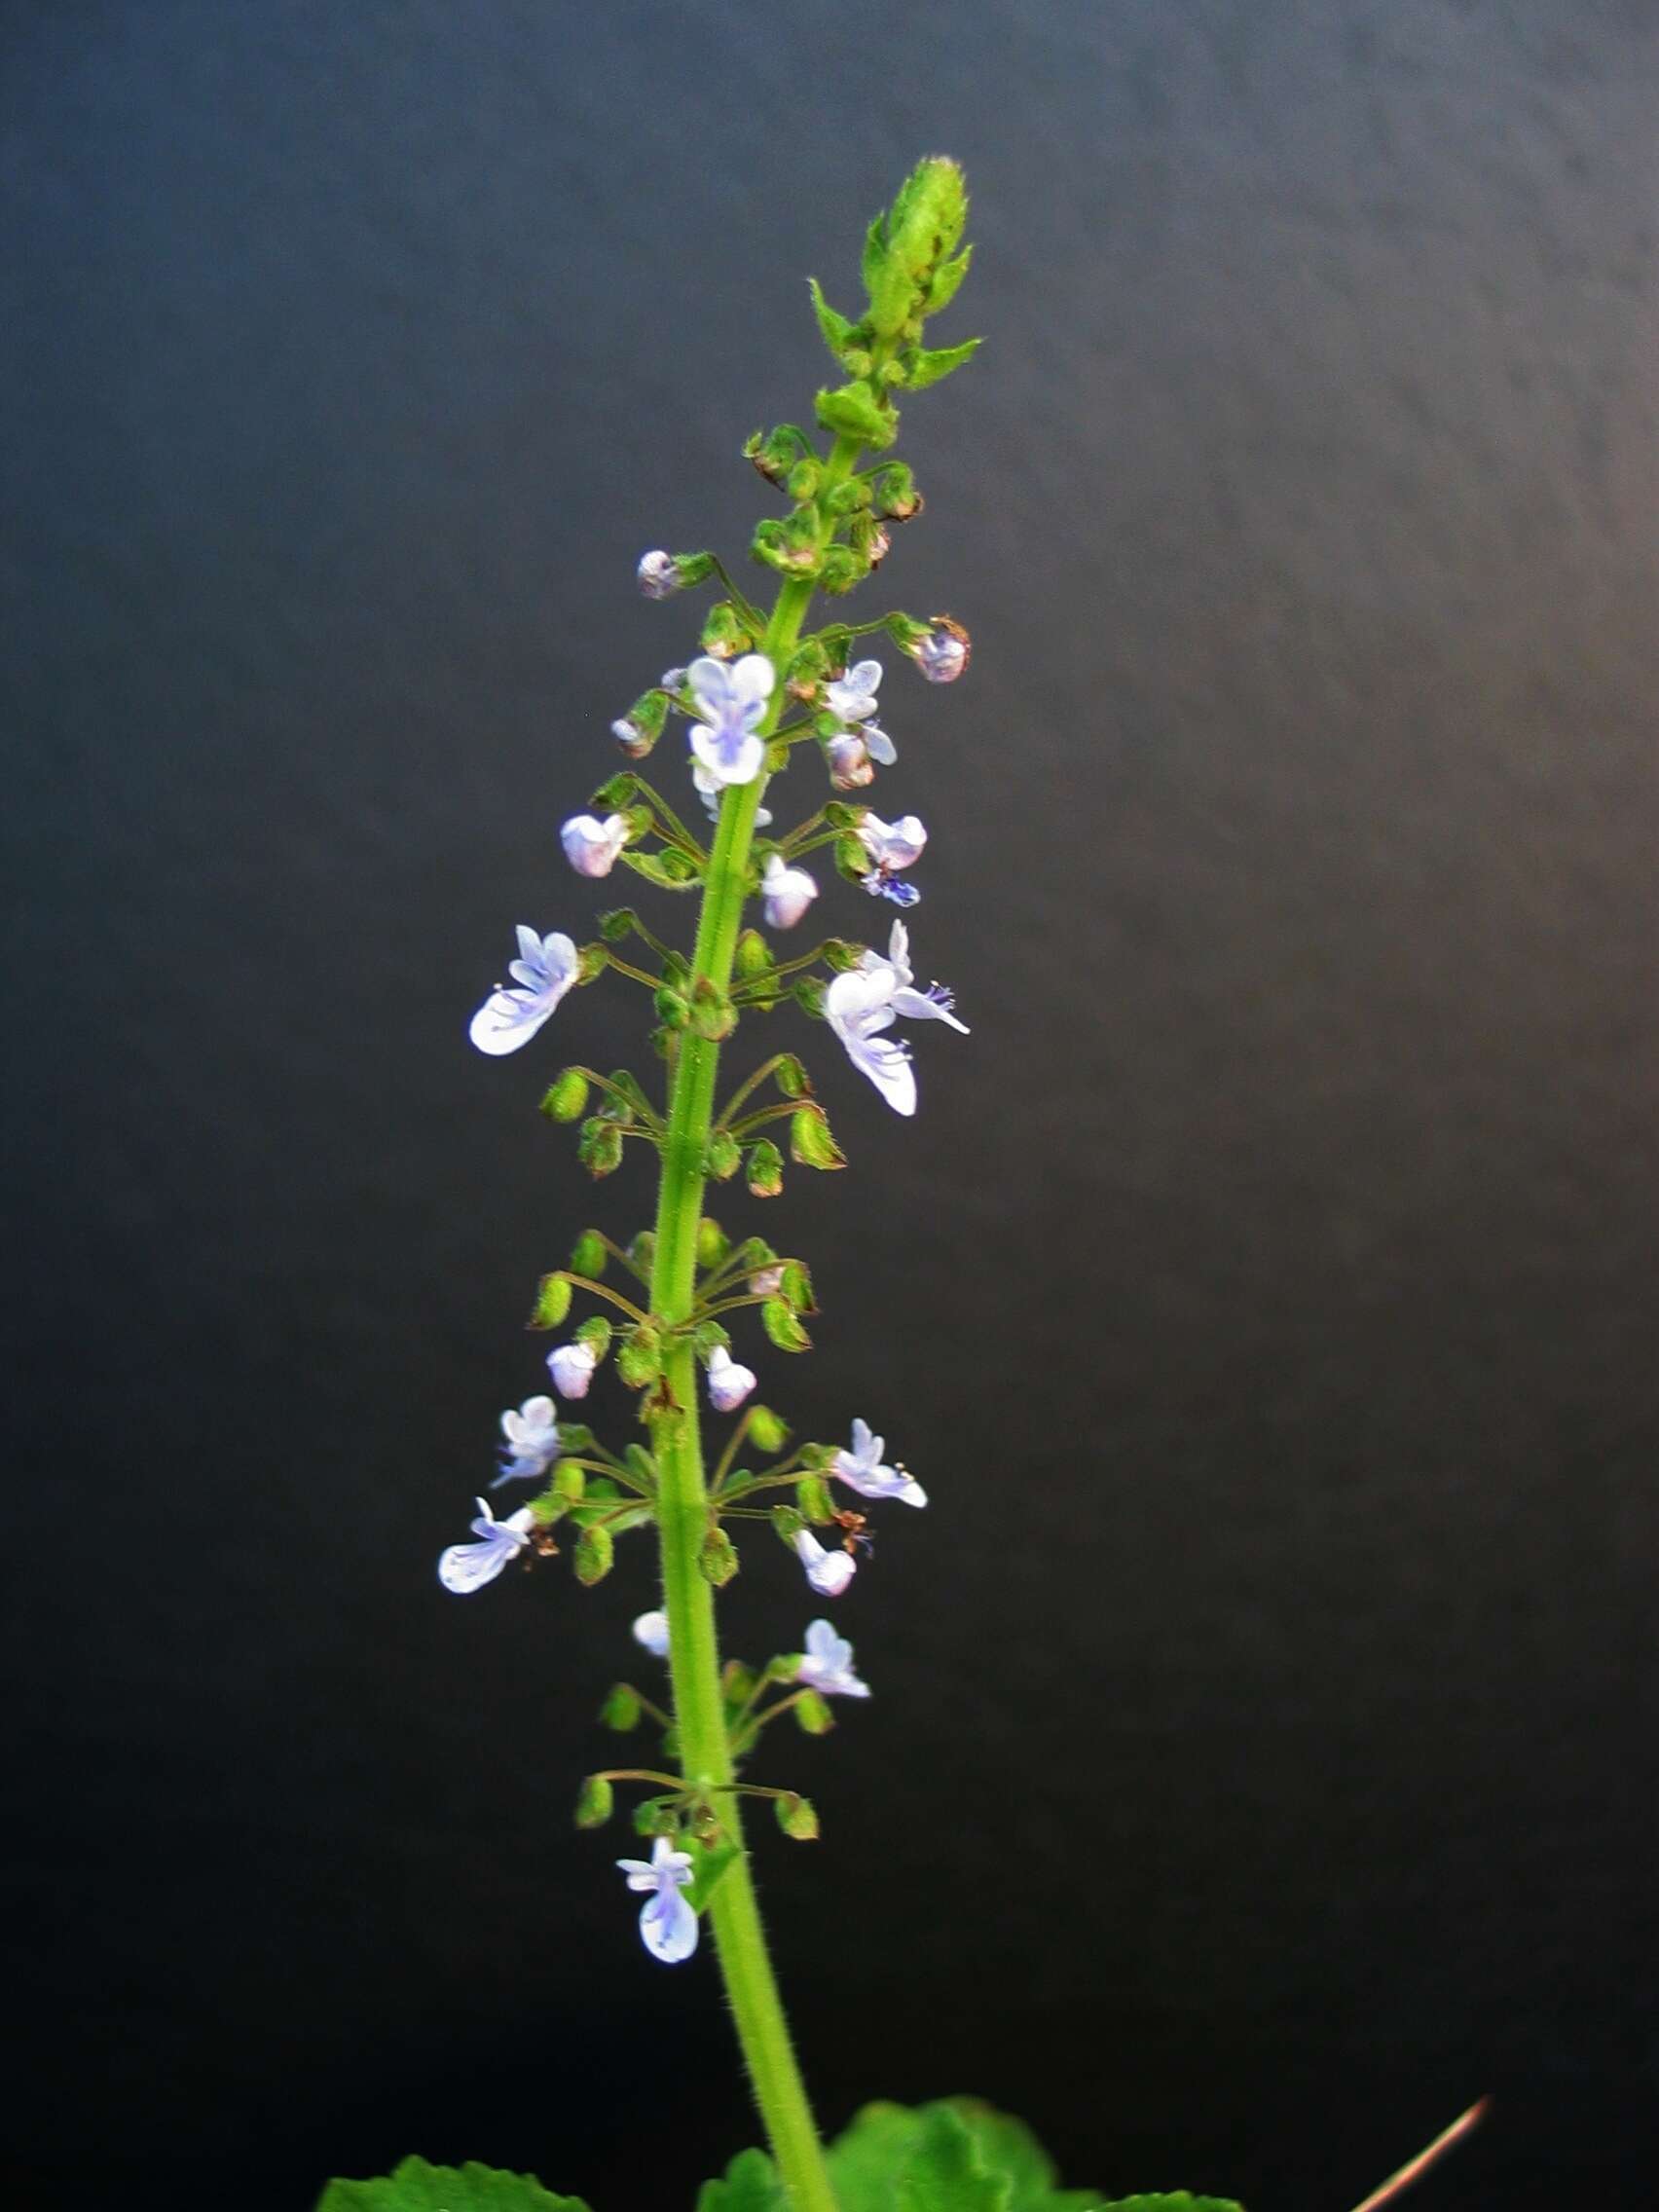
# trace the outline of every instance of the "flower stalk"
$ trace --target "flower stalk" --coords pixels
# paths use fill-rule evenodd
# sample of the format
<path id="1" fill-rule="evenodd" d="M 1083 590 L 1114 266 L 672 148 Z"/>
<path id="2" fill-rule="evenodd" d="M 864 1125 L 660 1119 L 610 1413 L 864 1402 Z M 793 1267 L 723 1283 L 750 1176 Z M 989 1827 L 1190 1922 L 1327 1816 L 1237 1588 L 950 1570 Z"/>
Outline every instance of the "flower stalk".
<path id="1" fill-rule="evenodd" d="M 659 1467 L 658 1523 L 673 1697 L 683 1778 L 691 1788 L 727 1789 L 734 1780 L 720 1678 L 714 1589 L 700 1569 L 699 1555 L 709 1519 L 692 1346 L 682 1339 L 670 1355 L 664 1381 L 668 1405 L 651 1419 L 652 1447 Z M 739 2042 L 781 2174 L 799 2212 L 835 2212 L 823 2153 L 769 1955 L 734 1796 L 721 1818 L 736 1854 L 710 1898 L 709 1914 Z M 650 1302 L 653 1313 L 672 1326 L 691 1319 L 698 1239 L 719 1056 L 719 1044 L 685 1031 L 680 1042 L 659 1186 Z M 725 791 L 699 916 L 693 973 L 727 992 L 747 891 L 750 847 L 764 779 Z M 760 645 L 780 679 L 814 595 L 809 581 L 783 585 Z M 845 479 L 860 449 L 856 439 L 837 438 L 826 474 L 832 484 Z M 783 695 L 780 680 L 760 733 L 770 735 Z"/>

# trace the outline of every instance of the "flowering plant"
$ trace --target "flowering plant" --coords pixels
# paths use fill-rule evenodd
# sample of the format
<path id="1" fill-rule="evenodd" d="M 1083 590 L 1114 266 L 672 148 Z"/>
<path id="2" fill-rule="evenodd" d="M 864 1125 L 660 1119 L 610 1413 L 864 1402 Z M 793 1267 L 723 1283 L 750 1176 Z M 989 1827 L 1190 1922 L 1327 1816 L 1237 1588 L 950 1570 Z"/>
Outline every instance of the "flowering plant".
<path id="1" fill-rule="evenodd" d="M 545 1360 L 552 1387 L 504 1412 L 495 1487 L 536 1483 L 531 1500 L 498 1517 L 489 1501 L 436 1566 L 444 1590 L 470 1598 L 520 1566 L 569 1550 L 578 1583 L 604 1581 L 622 1538 L 654 1530 L 662 1604 L 633 1621 L 634 1641 L 667 1669 L 667 1689 L 613 1686 L 602 1717 L 616 1732 L 658 1731 L 659 1758 L 589 1774 L 576 1797 L 581 1828 L 610 1821 L 619 1786 L 640 1792 L 630 1817 L 649 1855 L 616 1857 L 649 1959 L 671 1967 L 692 1958 L 710 1933 L 770 2150 L 745 2152 L 695 2201 L 710 2212 L 1109 2212 L 1099 2193 L 1058 2189 L 1051 2162 L 1021 2124 L 971 2100 L 867 2107 L 828 2150 L 821 2143 L 792 2044 L 752 1882 L 744 1808 L 767 1807 L 786 1839 L 817 1837 L 815 1807 L 771 1767 L 772 1724 L 787 1714 L 810 1735 L 831 1727 L 830 1701 L 868 1698 L 852 1646 L 822 1614 L 806 1622 L 799 1645 L 754 1665 L 719 1657 L 715 1596 L 740 1569 L 734 1530 L 771 1529 L 825 1604 L 846 1592 L 867 1552 L 866 1506 L 926 1508 L 926 1490 L 861 1417 L 845 1440 L 794 1443 L 728 1332 L 756 1321 L 771 1353 L 803 1353 L 815 1301 L 806 1262 L 754 1234 L 736 1240 L 703 1209 L 708 1186 L 741 1181 L 757 1200 L 779 1196 L 787 1161 L 820 1173 L 845 1164 L 804 1062 L 792 1048 L 770 1052 L 719 1100 L 720 1054 L 745 1020 L 792 1011 L 821 1022 L 895 1114 L 915 1115 L 919 1077 L 902 1022 L 969 1033 L 943 986 L 918 987 L 903 918 L 873 945 L 835 936 L 787 956 L 772 940 L 804 921 L 825 889 L 804 863 L 817 853 L 870 899 L 910 910 L 928 832 L 914 813 L 885 821 L 861 795 L 899 754 L 877 718 L 885 667 L 854 646 L 881 637 L 932 683 L 954 682 L 969 667 L 969 633 L 947 614 L 806 625 L 816 595 L 837 601 L 871 574 L 922 502 L 907 465 L 891 458 L 900 401 L 966 364 L 979 341 L 932 349 L 921 338 L 968 274 L 965 185 L 953 162 L 922 162 L 865 240 L 866 312 L 849 319 L 811 285 L 818 326 L 843 380 L 816 394 L 818 438 L 793 424 L 754 434 L 743 451 L 790 508 L 756 527 L 751 555 L 781 579 L 769 612 L 753 604 L 712 552 L 645 554 L 637 583 L 654 601 L 713 580 L 721 594 L 701 624 L 701 653 L 646 689 L 611 727 L 627 762 L 559 832 L 569 865 L 593 880 L 624 867 L 660 892 L 700 900 L 691 949 L 679 949 L 629 905 L 602 914 L 593 942 L 519 925 L 516 956 L 470 1021 L 472 1045 L 493 1057 L 528 1049 L 570 993 L 611 972 L 646 991 L 663 1097 L 630 1072 L 567 1065 L 544 1090 L 541 1112 L 578 1129 L 578 1156 L 596 1179 L 613 1172 L 631 1142 L 656 1152 L 660 1168 L 654 1224 L 624 1239 L 591 1228 L 537 1287 L 530 1327 L 560 1335 Z M 582 2208 L 524 2177 L 409 2160 L 386 2181 L 331 2183 L 322 2210 Z M 559 1408 L 583 1399 L 607 1358 L 636 1395 L 645 1438 L 612 1447 Z M 689 782 L 712 825 L 705 837 L 642 770 L 680 717 Z M 762 804 L 788 768 L 818 757 L 831 793 L 786 831 Z M 1185 2194 L 1123 2200 L 1124 2212 L 1231 2212 Z M 731 1425 L 708 1461 L 700 1399 Z"/>

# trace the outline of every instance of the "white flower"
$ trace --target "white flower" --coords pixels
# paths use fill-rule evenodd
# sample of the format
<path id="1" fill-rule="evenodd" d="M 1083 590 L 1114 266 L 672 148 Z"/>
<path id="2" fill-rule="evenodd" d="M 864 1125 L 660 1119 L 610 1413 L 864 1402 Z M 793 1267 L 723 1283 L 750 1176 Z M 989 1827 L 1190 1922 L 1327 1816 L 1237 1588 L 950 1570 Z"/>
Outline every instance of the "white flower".
<path id="1" fill-rule="evenodd" d="M 843 734 L 830 740 L 826 752 L 835 789 L 848 790 L 867 785 L 873 778 L 873 763 L 893 765 L 898 754 L 891 738 L 873 720 L 877 703 L 875 695 L 882 679 L 881 664 L 871 658 L 853 665 L 842 678 L 826 687 L 827 708 L 843 723 Z"/>
<path id="2" fill-rule="evenodd" d="M 547 1364 L 556 1391 L 565 1398 L 579 1399 L 587 1396 L 598 1362 L 598 1355 L 590 1345 L 578 1340 L 556 1347 L 547 1357 Z"/>
<path id="3" fill-rule="evenodd" d="M 859 1493 L 868 1498 L 890 1498 L 919 1508 L 928 1503 L 924 1490 L 901 1464 L 888 1465 L 881 1462 L 886 1440 L 873 1434 L 862 1418 L 853 1419 L 850 1450 L 839 1450 L 829 1471 Z"/>
<path id="4" fill-rule="evenodd" d="M 510 1409 L 501 1413 L 500 1423 L 506 1442 L 500 1447 L 501 1468 L 492 1488 L 511 1480 L 540 1477 L 560 1455 L 554 1400 L 545 1394 L 528 1398 L 516 1412 Z"/>
<path id="5" fill-rule="evenodd" d="M 894 921 L 888 957 L 866 950 L 858 968 L 833 977 L 825 998 L 825 1016 L 852 1059 L 895 1111 L 906 1117 L 916 1112 L 916 1085 L 907 1045 L 884 1036 L 898 1015 L 918 1019 L 940 1019 L 964 1035 L 970 1032 L 952 1012 L 953 996 L 936 983 L 926 993 L 915 990 L 908 961 L 908 937 L 903 923 Z"/>
<path id="6" fill-rule="evenodd" d="M 871 1694 L 868 1685 L 858 1677 L 853 1669 L 853 1648 L 849 1641 L 837 1635 L 830 1621 L 820 1618 L 809 1625 L 805 1639 L 806 1649 L 795 1674 L 796 1681 L 827 1696 L 867 1697 Z"/>
<path id="7" fill-rule="evenodd" d="M 959 626 L 939 620 L 912 649 L 912 656 L 924 677 L 930 682 L 940 683 L 954 682 L 966 669 L 970 655 L 970 642 Z"/>
<path id="8" fill-rule="evenodd" d="M 710 1351 L 707 1363 L 707 1384 L 710 1403 L 717 1412 L 725 1413 L 733 1412 L 756 1389 L 757 1377 L 746 1366 L 734 1361 L 725 1346 L 717 1345 Z"/>
<path id="9" fill-rule="evenodd" d="M 768 927 L 785 930 L 797 924 L 818 893 L 818 884 L 807 870 L 788 866 L 776 852 L 768 855 L 760 886 L 764 918 Z"/>
<path id="10" fill-rule="evenodd" d="M 769 657 L 750 652 L 728 666 L 710 656 L 699 657 L 687 670 L 687 680 L 701 718 L 690 731 L 691 751 L 717 784 L 741 786 L 753 782 L 761 771 L 765 756 L 765 742 L 756 734 L 775 683 L 775 673 Z"/>
<path id="11" fill-rule="evenodd" d="M 662 550 L 652 550 L 642 556 L 637 568 L 637 579 L 640 589 L 647 598 L 659 601 L 671 596 L 682 587 L 677 561 L 672 555 Z"/>
<path id="12" fill-rule="evenodd" d="M 693 1880 L 692 1860 L 688 1853 L 675 1850 L 666 1835 L 656 1837 L 651 1862 L 622 1859 L 615 1863 L 627 1874 L 629 1891 L 651 1893 L 640 1915 L 640 1933 L 647 1950 L 663 1963 L 680 1963 L 690 1957 L 697 1947 L 699 1930 L 697 1914 L 680 1892 Z"/>
<path id="13" fill-rule="evenodd" d="M 566 857 L 576 872 L 591 879 L 608 875 L 627 840 L 630 825 L 626 816 L 613 812 L 602 823 L 592 815 L 584 814 L 569 819 L 561 829 L 561 840 Z"/>
<path id="14" fill-rule="evenodd" d="M 659 1658 L 666 1658 L 669 1647 L 669 1635 L 667 1617 L 663 1611 L 648 1611 L 637 1617 L 632 1624 L 632 1636 L 646 1651 Z"/>
<path id="15" fill-rule="evenodd" d="M 793 1546 L 805 1569 L 809 1585 L 822 1596 L 836 1597 L 845 1591 L 856 1570 L 856 1561 L 844 1550 L 827 1551 L 809 1530 L 802 1529 L 794 1537 Z"/>
<path id="16" fill-rule="evenodd" d="M 902 871 L 915 864 L 925 847 L 928 833 L 918 816 L 906 815 L 891 825 L 867 809 L 856 830 L 873 865 L 862 880 L 863 888 L 871 895 L 885 897 L 899 905 L 910 906 L 921 897 L 915 886 L 896 879 Z"/>
<path id="17" fill-rule="evenodd" d="M 520 1509 L 498 1523 L 487 1500 L 476 1498 L 481 1514 L 469 1524 L 478 1541 L 449 1546 L 439 1557 L 437 1571 L 442 1586 L 453 1594 L 470 1594 L 496 1578 L 528 1545 L 535 1515 L 530 1507 Z"/>
<path id="18" fill-rule="evenodd" d="M 695 758 L 692 763 L 692 778 L 709 819 L 718 824 L 719 816 L 723 786 Z M 763 807 L 757 807 L 755 817 L 755 829 L 759 830 L 769 827 L 773 820 L 772 812 Z"/>
<path id="19" fill-rule="evenodd" d="M 531 1040 L 577 979 L 578 960 L 573 940 L 560 932 L 541 937 L 525 925 L 517 925 L 519 958 L 510 963 L 508 972 L 518 988 L 498 985 L 471 1020 L 469 1039 L 478 1050 L 495 1057 L 513 1052 Z"/>
<path id="20" fill-rule="evenodd" d="M 829 708 L 845 725 L 867 720 L 875 714 L 877 705 L 876 694 L 882 679 L 882 665 L 872 658 L 852 665 L 840 679 L 827 685 L 826 700 Z"/>

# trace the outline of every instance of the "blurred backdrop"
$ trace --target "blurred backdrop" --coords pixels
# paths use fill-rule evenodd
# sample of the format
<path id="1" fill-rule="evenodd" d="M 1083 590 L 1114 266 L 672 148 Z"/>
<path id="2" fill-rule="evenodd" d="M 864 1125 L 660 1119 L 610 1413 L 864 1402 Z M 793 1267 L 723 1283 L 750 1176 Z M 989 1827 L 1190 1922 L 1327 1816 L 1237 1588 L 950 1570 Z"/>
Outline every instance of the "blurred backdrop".
<path id="1" fill-rule="evenodd" d="M 652 1587 L 642 1548 L 593 1594 L 556 1567 L 457 1603 L 432 1576 L 490 1466 L 498 1415 L 541 1380 L 526 1293 L 584 1222 L 638 1223 L 641 1183 L 589 1184 L 534 1104 L 554 1066 L 637 1055 L 633 993 L 585 993 L 522 1059 L 484 1062 L 462 1034 L 522 919 L 585 935 L 596 901 L 559 858 L 556 826 L 615 764 L 608 722 L 695 638 L 695 609 L 640 601 L 631 567 L 646 545 L 741 550 L 771 497 L 737 453 L 754 426 L 802 415 L 824 369 L 802 277 L 852 301 L 860 229 L 922 151 L 967 162 L 978 258 L 939 340 L 987 334 L 974 368 L 903 413 L 928 509 L 865 597 L 971 623 L 971 677 L 939 692 L 888 654 L 889 805 L 930 824 L 916 947 L 975 1028 L 919 1037 L 923 1112 L 906 1126 L 799 1022 L 855 1173 L 719 1210 L 814 1256 L 824 1312 L 812 1360 L 752 1359 L 805 1434 L 867 1414 L 929 1485 L 837 1613 L 876 1696 L 787 1761 L 825 1818 L 816 1850 L 761 1840 L 761 1875 L 808 2069 L 829 2124 L 866 2098 L 977 2089 L 1031 2117 L 1079 2183 L 1235 2191 L 1259 2212 L 1333 2212 L 1488 2089 L 1493 2118 L 1421 2205 L 1556 2205 L 1635 2181 L 1655 2133 L 1655 1116 L 1654 11 L 1641 0 L 1260 0 L 818 7 L 12 2 L 3 24 L 8 1081 L 11 1784 L 11 2196 L 283 2209 L 409 2150 L 529 2165 L 608 2212 L 674 2205 L 754 2132 L 708 1959 L 667 1974 L 643 1955 L 608 1834 L 571 1831 L 572 1788 L 606 1748 L 590 1719 Z M 762 1536 L 726 1609 L 737 1649 L 789 1644 L 813 1609 L 794 1567 Z M 820 911 L 855 931 L 870 910 L 834 888 Z"/>

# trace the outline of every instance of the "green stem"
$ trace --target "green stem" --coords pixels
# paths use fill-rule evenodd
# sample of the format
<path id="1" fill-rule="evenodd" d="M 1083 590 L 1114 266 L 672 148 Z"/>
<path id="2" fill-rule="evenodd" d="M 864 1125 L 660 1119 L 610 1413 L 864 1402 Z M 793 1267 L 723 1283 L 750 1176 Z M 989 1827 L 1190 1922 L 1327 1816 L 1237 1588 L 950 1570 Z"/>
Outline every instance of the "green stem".
<path id="1" fill-rule="evenodd" d="M 735 1778 L 721 1692 L 713 1588 L 700 1571 L 699 1553 L 710 1516 L 697 1412 L 697 1366 L 691 1343 L 674 1338 L 665 1359 L 663 1409 L 651 1418 L 651 1436 L 659 1470 L 658 1515 L 671 1675 L 684 1781 L 690 1788 L 729 1791 Z M 765 1940 L 735 1795 L 722 1819 L 738 1851 L 711 1896 L 708 1909 L 733 2017 L 757 2102 L 793 2212 L 836 2212 L 825 2162 Z M 697 1241 L 719 1062 L 719 1046 L 686 1030 L 675 1065 L 656 1219 L 650 1308 L 660 1323 L 678 1329 L 693 1311 Z M 693 960 L 693 979 L 706 977 L 720 995 L 729 992 L 763 777 L 725 792 L 709 861 Z M 783 584 L 760 645 L 781 677 L 814 595 L 810 580 Z M 845 479 L 859 449 L 854 440 L 838 438 L 826 467 L 826 491 Z M 780 682 L 761 734 L 774 730 L 783 701 Z"/>

